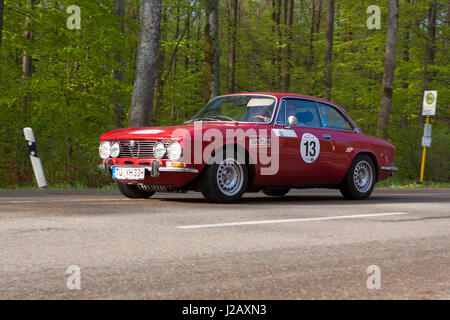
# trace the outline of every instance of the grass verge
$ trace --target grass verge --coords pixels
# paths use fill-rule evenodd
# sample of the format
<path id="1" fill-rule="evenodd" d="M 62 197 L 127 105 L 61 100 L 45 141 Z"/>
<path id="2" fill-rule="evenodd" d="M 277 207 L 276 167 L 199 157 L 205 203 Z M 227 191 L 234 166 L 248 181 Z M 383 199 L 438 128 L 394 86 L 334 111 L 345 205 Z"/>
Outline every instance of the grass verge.
<path id="1" fill-rule="evenodd" d="M 79 190 L 84 189 L 116 189 L 117 187 L 115 183 L 111 183 L 113 184 L 110 184 L 94 187 L 82 184 L 77 184 L 73 185 L 67 184 L 59 184 L 49 185 L 47 189 L 52 190 L 71 189 L 75 189 Z M 10 186 L 0 187 L 0 190 L 27 190 L 40 189 L 36 186 L 34 185 L 14 185 Z"/>
<path id="2" fill-rule="evenodd" d="M 390 188 L 397 189 L 418 188 L 450 188 L 450 182 L 425 181 L 422 183 L 418 182 L 420 181 L 408 180 L 400 180 L 391 178 L 377 183 L 376 187 L 379 188 Z"/>

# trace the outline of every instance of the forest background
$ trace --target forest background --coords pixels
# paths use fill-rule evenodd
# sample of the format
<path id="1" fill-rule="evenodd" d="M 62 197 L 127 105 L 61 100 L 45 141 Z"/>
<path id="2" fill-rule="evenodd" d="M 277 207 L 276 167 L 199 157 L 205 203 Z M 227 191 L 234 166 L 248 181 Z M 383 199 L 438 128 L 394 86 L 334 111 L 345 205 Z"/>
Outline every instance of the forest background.
<path id="1" fill-rule="evenodd" d="M 432 145 L 427 154 L 426 181 L 449 182 L 450 118 L 450 71 L 449 60 L 450 24 L 450 2 L 434 0 L 224 0 L 220 1 L 170 0 L 148 0 L 161 6 L 157 20 L 153 13 L 152 21 L 159 20 L 157 63 L 152 71 L 155 79 L 149 117 L 150 125 L 180 124 L 187 120 L 217 93 L 256 91 L 275 91 L 297 93 L 327 98 L 343 107 L 366 134 L 383 137 L 394 144 L 397 150 L 396 165 L 401 168 L 396 179 L 415 180 L 419 177 L 424 119 L 421 115 L 423 90 L 439 90 L 436 116 L 432 117 Z M 100 187 L 112 181 L 97 169 L 99 136 L 106 131 L 129 126 L 130 108 L 132 104 L 140 37 L 141 2 L 146 0 L 0 0 L 0 188 L 14 188 L 35 184 L 22 129 L 31 126 L 36 134 L 38 148 L 49 185 Z M 385 93 L 386 49 L 389 45 L 395 49 L 390 108 L 382 108 Z M 380 28 L 369 29 L 367 20 L 374 14 L 366 9 L 374 4 L 380 8 Z M 72 4 L 80 9 L 80 29 L 67 21 L 76 11 L 66 12 Z M 388 43 L 388 26 L 398 25 L 393 43 Z M 394 4 L 398 7 L 398 21 L 393 21 L 388 8 Z M 207 55 L 213 49 L 216 61 Z M 217 13 L 217 19 L 211 18 L 211 13 Z"/>

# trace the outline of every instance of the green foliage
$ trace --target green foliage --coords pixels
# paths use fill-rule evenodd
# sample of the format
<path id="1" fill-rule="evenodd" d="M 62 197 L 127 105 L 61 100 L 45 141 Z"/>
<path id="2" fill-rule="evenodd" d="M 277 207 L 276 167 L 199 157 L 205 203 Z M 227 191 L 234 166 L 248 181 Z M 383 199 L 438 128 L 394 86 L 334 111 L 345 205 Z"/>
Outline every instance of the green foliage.
<path id="1" fill-rule="evenodd" d="M 127 83 L 122 84 L 112 78 L 111 69 L 121 68 L 113 58 L 116 47 L 132 47 L 136 40 L 136 34 L 122 35 L 116 18 L 112 13 L 111 4 L 95 1 L 85 0 L 76 2 L 81 9 L 81 30 L 69 30 L 66 26 L 66 20 L 69 16 L 65 10 L 73 1 L 41 1 L 32 9 L 26 5 L 25 1 L 5 1 L 5 16 L 0 69 L 1 74 L 0 127 L 0 154 L 2 158 L 0 177 L 0 187 L 15 184 L 31 184 L 33 180 L 22 131 L 25 126 L 33 127 L 37 140 L 39 149 L 49 185 L 60 183 L 99 185 L 109 180 L 95 168 L 98 161 L 97 150 L 98 139 L 104 131 L 112 129 L 111 94 L 114 88 L 118 87 L 125 92 L 131 92 L 132 73 Z M 23 79 L 21 61 L 25 50 L 33 59 L 33 73 L 31 78 Z M 19 22 L 24 20 L 27 14 L 31 19 L 33 40 L 27 40 L 22 36 L 23 28 Z M 122 54 L 126 60 L 131 60 L 133 52 L 125 49 Z M 133 21 L 127 21 L 131 29 L 136 30 Z M 30 102 L 25 101 L 26 95 L 30 95 Z"/>
<path id="2" fill-rule="evenodd" d="M 125 0 L 124 33 L 118 18 L 114 13 L 113 1 L 93 0 L 36 0 L 32 10 L 26 0 L 5 0 L 3 35 L 0 60 L 0 187 L 32 185 L 34 181 L 22 132 L 25 126 L 33 127 L 49 185 L 80 185 L 92 187 L 111 183 L 110 179 L 98 170 L 98 139 L 102 133 L 117 128 L 117 117 L 111 106 L 113 99 L 120 97 L 125 115 L 125 127 L 132 93 L 137 45 L 139 37 L 139 0 Z M 287 65 L 290 76 L 290 92 L 321 97 L 324 92 L 323 77 L 326 4 L 322 1 L 318 32 L 314 30 L 310 49 L 310 34 L 312 13 L 311 0 L 295 1 L 293 26 L 280 25 L 282 36 L 278 37 L 272 17 L 272 0 L 244 0 L 239 2 L 236 53 L 235 91 L 277 91 L 277 73 L 283 63 L 284 48 L 289 45 L 292 53 Z M 331 100 L 343 106 L 366 134 L 375 135 L 380 102 L 387 24 L 387 2 L 337 0 L 333 52 L 333 84 Z M 153 108 L 152 125 L 169 125 L 186 121 L 204 105 L 204 12 L 202 1 L 164 0 L 160 49 L 161 63 Z M 418 179 L 422 150 L 420 144 L 424 120 L 420 115 L 422 101 L 424 57 L 430 0 L 400 0 L 399 29 L 393 99 L 388 138 L 397 148 L 396 165 L 400 166 L 399 179 Z M 429 61 L 429 82 L 427 88 L 439 91 L 437 116 L 432 118 L 434 142 L 427 152 L 426 179 L 442 183 L 449 181 L 450 68 L 448 50 L 450 38 L 448 6 L 439 1 L 434 61 Z M 220 1 L 220 51 L 221 93 L 227 93 L 229 12 L 226 1 Z M 73 3 L 81 7 L 81 30 L 69 30 L 66 26 L 66 8 Z M 381 30 L 368 30 L 366 8 L 373 4 L 381 6 Z M 22 59 L 24 52 L 33 58 L 33 73 L 31 78 L 23 78 Z M 24 38 L 27 15 L 31 20 L 32 41 Z M 116 69 L 124 72 L 124 81 L 120 82 L 113 76 Z M 123 61 L 123 65 L 115 59 L 118 54 Z M 276 59 L 277 52 L 281 53 L 280 61 Z"/>

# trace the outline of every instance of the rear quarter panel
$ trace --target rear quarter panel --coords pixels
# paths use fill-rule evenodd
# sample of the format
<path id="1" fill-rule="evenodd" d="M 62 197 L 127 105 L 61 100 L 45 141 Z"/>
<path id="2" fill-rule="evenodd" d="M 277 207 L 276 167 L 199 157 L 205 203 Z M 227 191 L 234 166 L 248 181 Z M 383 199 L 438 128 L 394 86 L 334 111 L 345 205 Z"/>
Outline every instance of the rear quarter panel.
<path id="1" fill-rule="evenodd" d="M 383 140 L 365 135 L 361 133 L 341 131 L 332 132 L 335 144 L 335 160 L 334 183 L 338 184 L 343 180 L 352 162 L 357 155 L 363 153 L 369 154 L 373 159 L 377 175 L 377 181 L 383 180 L 388 178 L 389 174 L 390 173 L 379 169 L 383 166 L 391 166 L 394 164 L 395 150 L 394 146 L 388 142 Z"/>

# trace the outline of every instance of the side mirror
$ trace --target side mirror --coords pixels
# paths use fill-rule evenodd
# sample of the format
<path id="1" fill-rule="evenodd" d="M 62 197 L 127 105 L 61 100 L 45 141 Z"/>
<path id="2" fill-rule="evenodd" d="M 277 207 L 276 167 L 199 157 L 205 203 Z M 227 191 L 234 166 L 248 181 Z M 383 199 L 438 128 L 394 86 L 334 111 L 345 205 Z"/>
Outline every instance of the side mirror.
<path id="1" fill-rule="evenodd" d="M 298 121 L 296 117 L 294 116 L 289 116 L 288 118 L 288 122 L 289 126 L 293 126 L 297 125 Z"/>

